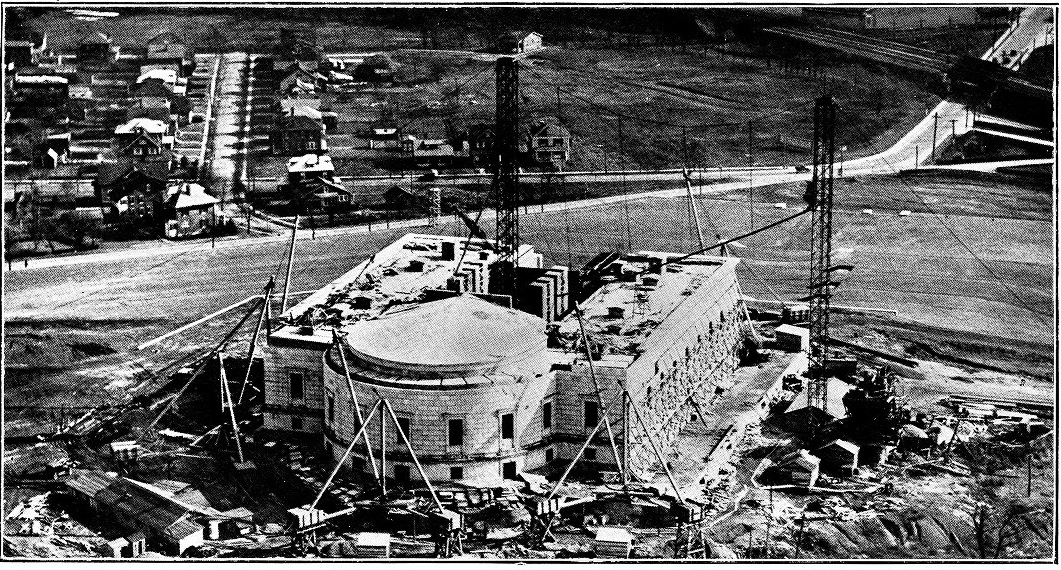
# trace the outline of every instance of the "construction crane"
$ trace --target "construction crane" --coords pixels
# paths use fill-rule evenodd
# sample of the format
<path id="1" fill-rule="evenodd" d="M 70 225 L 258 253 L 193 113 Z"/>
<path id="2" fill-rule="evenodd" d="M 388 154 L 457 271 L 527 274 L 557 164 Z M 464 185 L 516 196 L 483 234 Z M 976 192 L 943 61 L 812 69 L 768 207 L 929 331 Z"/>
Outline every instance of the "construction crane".
<path id="1" fill-rule="evenodd" d="M 514 306 L 518 306 L 516 269 L 519 243 L 519 206 L 521 202 L 517 159 L 518 155 L 519 121 L 519 93 L 518 62 L 512 57 L 499 57 L 496 63 L 496 106 L 495 145 L 494 149 L 497 159 L 493 188 L 496 212 L 496 249 L 500 257 L 496 264 L 496 277 L 491 276 L 491 284 L 497 287 L 496 293 L 511 295 Z"/>
<path id="2" fill-rule="evenodd" d="M 808 398 L 808 405 L 827 412 L 828 394 L 828 377 L 829 325 L 831 290 L 836 284 L 830 275 L 835 269 L 831 264 L 833 188 L 836 106 L 831 94 L 816 99 L 813 123 L 814 132 L 812 176 L 804 196 L 812 215 L 811 220 L 811 257 L 809 287 L 810 295 L 804 299 L 809 303 L 810 336 Z"/>

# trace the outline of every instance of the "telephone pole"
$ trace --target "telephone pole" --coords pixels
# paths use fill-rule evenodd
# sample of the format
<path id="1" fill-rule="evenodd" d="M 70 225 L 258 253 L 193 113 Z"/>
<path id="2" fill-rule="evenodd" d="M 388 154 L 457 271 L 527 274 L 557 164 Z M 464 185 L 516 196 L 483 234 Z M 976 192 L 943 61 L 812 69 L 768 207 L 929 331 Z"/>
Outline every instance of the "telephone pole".
<path id="1" fill-rule="evenodd" d="M 935 162 L 936 144 L 937 137 L 938 119 L 938 112 L 934 114 L 933 128 L 932 149 L 931 154 L 931 158 L 932 162 Z"/>
<path id="2" fill-rule="evenodd" d="M 753 172 L 753 138 L 752 123 L 750 120 L 747 125 L 747 132 L 748 136 L 747 145 L 748 171 L 748 175 L 749 215 L 749 230 L 754 229 L 754 195 Z"/>

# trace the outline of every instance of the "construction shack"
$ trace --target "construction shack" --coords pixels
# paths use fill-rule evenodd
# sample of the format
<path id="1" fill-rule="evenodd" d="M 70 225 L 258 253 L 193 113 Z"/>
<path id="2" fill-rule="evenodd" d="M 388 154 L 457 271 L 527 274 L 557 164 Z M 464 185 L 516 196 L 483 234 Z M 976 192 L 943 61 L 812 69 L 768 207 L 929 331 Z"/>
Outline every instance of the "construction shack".
<path id="1" fill-rule="evenodd" d="M 854 470 L 858 466 L 859 446 L 853 443 L 841 439 L 837 439 L 828 443 L 817 450 L 816 455 L 821 458 L 822 462 L 829 467 L 844 474 L 854 474 Z"/>
<path id="2" fill-rule="evenodd" d="M 777 463 L 778 468 L 789 480 L 793 484 L 811 487 L 816 483 L 819 475 L 820 465 L 820 458 L 813 455 L 807 450 L 801 449 L 789 454 L 781 458 Z"/>
<path id="3" fill-rule="evenodd" d="M 785 412 L 785 422 L 792 430 L 801 431 L 812 425 L 823 425 L 835 420 L 848 416 L 846 407 L 843 402 L 844 396 L 852 389 L 851 385 L 837 378 L 829 378 L 824 409 L 812 404 L 809 399 L 809 386 L 805 386 L 802 392 L 797 395 Z"/>
<path id="4" fill-rule="evenodd" d="M 389 533 L 362 532 L 355 535 L 354 546 L 354 554 L 355 558 L 389 558 L 391 537 Z"/>
<path id="5" fill-rule="evenodd" d="M 629 558 L 631 552 L 633 541 L 633 536 L 627 529 L 619 527 L 599 527 L 596 534 L 594 551 L 597 557 L 609 559 L 622 559 Z"/>
<path id="6" fill-rule="evenodd" d="M 777 348 L 786 352 L 803 352 L 809 350 L 810 338 L 810 332 L 808 328 L 804 327 L 800 327 L 788 324 L 782 324 L 776 328 L 775 332 L 776 344 Z"/>

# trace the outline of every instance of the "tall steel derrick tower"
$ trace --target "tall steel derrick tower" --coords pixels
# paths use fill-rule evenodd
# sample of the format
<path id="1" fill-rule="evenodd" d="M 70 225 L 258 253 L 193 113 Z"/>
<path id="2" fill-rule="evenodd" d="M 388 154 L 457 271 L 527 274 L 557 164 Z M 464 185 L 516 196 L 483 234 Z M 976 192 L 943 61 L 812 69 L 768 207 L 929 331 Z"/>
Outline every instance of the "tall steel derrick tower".
<path id="1" fill-rule="evenodd" d="M 811 235 L 810 294 L 808 298 L 810 313 L 810 345 L 808 397 L 808 404 L 821 410 L 827 410 L 828 375 L 826 361 L 829 349 L 829 323 L 831 288 L 836 285 L 831 278 L 831 273 L 835 268 L 831 264 L 833 185 L 836 107 L 833 98 L 827 95 L 816 99 L 814 113 L 813 170 L 805 198 L 811 210 Z"/>
<path id="2" fill-rule="evenodd" d="M 499 255 L 495 275 L 492 279 L 498 293 L 511 295 L 514 307 L 516 303 L 516 270 L 519 242 L 519 218 L 520 190 L 517 160 L 518 152 L 519 108 L 518 102 L 519 96 L 518 65 L 513 57 L 500 57 L 496 63 L 496 118 L 494 150 L 498 157 L 497 168 L 493 188 L 496 211 L 496 249 Z"/>

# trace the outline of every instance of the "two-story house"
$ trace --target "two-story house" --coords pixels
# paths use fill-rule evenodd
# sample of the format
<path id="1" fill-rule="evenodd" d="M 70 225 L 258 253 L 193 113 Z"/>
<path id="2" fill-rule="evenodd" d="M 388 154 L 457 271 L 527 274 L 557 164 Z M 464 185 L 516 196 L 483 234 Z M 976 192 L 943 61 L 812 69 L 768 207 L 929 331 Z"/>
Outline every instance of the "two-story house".
<path id="1" fill-rule="evenodd" d="M 274 155 L 299 156 L 309 153 L 320 154 L 327 151 L 327 142 L 324 123 L 308 117 L 291 113 L 279 116 L 273 130 L 270 135 L 271 145 Z"/>
<path id="2" fill-rule="evenodd" d="M 174 144 L 174 138 L 170 123 L 166 121 L 140 117 L 131 119 L 115 128 L 113 149 L 120 155 L 144 159 L 158 157 L 171 152 Z"/>
<path id="3" fill-rule="evenodd" d="M 77 60 L 79 65 L 86 66 L 107 66 L 114 62 L 120 53 L 120 46 L 114 46 L 111 37 L 102 31 L 95 31 L 87 34 L 81 38 L 77 51 Z"/>
<path id="4" fill-rule="evenodd" d="M 555 122 L 549 121 L 539 121 L 531 125 L 528 136 L 528 151 L 530 159 L 540 165 L 549 165 L 555 167 L 561 167 L 569 159 L 571 143 L 571 135 L 567 128 Z"/>
<path id="5" fill-rule="evenodd" d="M 340 178 L 336 176 L 331 158 L 326 155 L 307 154 L 289 159 L 287 183 L 279 186 L 278 191 L 294 203 L 314 210 L 327 209 L 350 204 L 352 200 L 352 193 L 346 189 Z"/>
<path id="6" fill-rule="evenodd" d="M 156 64 L 175 64 L 182 77 L 187 77 L 194 69 L 194 57 L 191 49 L 171 32 L 167 31 L 158 35 L 147 43 L 146 61 Z"/>
<path id="7" fill-rule="evenodd" d="M 162 208 L 166 193 L 170 162 L 167 158 L 156 160 L 141 160 L 123 156 L 114 161 L 101 163 L 95 185 L 97 190 L 113 207 L 114 212 L 120 217 L 126 217 L 144 225 L 155 225 L 162 219 Z"/>

